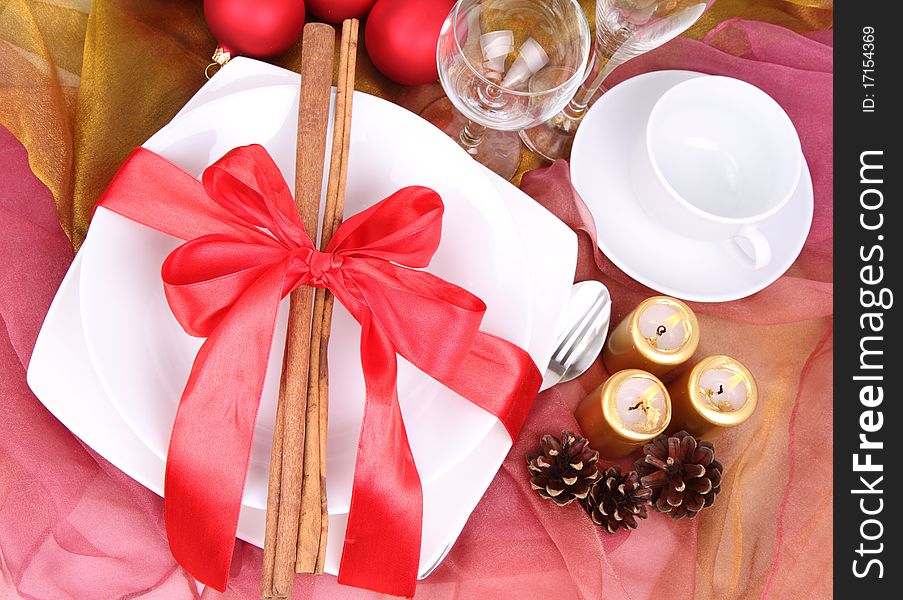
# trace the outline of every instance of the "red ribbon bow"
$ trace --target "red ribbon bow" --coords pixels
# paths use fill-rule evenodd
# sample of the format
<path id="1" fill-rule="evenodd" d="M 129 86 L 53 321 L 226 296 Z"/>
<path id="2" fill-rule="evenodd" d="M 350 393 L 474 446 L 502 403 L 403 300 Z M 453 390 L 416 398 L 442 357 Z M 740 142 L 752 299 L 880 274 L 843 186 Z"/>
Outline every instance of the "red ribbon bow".
<path id="1" fill-rule="evenodd" d="M 221 591 L 226 587 L 256 418 L 280 300 L 301 284 L 329 288 L 361 325 L 361 359 L 367 389 L 339 582 L 406 597 L 414 594 L 421 542 L 422 490 L 407 439 L 396 391 L 396 352 L 454 391 L 501 419 L 514 440 L 539 388 L 541 376 L 526 351 L 504 340 L 478 330 L 486 305 L 475 295 L 417 268 L 426 267 L 440 242 L 443 204 L 436 192 L 424 187 L 406 187 L 342 223 L 325 252 L 318 251 L 307 235 L 287 185 L 273 160 L 260 145 L 234 149 L 205 170 L 201 182 L 151 151 L 136 148 L 115 176 L 98 204 L 144 225 L 188 241 L 169 254 L 161 269 L 166 295 L 174 315 L 189 334 L 207 338 L 197 355 L 177 411 L 168 453 L 165 483 L 165 518 L 172 555 L 197 579 Z"/>

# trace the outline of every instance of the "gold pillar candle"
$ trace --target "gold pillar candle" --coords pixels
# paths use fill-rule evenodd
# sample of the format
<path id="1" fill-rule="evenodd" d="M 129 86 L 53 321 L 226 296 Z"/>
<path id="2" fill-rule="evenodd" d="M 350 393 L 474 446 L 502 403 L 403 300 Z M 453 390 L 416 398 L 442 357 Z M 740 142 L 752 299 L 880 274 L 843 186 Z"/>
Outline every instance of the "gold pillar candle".
<path id="1" fill-rule="evenodd" d="M 729 427 L 741 424 L 751 416 L 757 405 L 757 387 L 751 372 L 740 362 L 727 356 L 716 355 L 704 358 L 668 386 L 672 404 L 672 418 L 669 432 L 684 430 L 698 437 L 716 427 Z"/>
<path id="2" fill-rule="evenodd" d="M 624 318 L 610 334 L 603 351 L 603 362 L 610 373 L 630 368 L 642 369 L 660 378 L 664 377 L 691 358 L 699 343 L 699 327 L 695 314 L 686 304 L 676 299 L 664 296 L 657 296 L 646 299 Z"/>
<path id="3" fill-rule="evenodd" d="M 625 456 L 653 439 L 667 428 L 671 418 L 671 405 L 667 389 L 661 381 L 650 373 L 636 369 L 627 369 L 614 374 L 599 387 L 582 400 L 575 412 L 575 416 L 591 446 L 606 458 L 616 458 Z"/>

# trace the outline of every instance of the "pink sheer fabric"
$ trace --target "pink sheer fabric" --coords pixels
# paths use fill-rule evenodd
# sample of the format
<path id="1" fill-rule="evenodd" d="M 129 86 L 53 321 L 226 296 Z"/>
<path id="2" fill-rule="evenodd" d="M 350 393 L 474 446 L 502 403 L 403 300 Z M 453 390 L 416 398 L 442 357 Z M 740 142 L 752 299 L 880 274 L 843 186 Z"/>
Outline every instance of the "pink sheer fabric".
<path id="1" fill-rule="evenodd" d="M 730 353 L 748 364 L 760 382 L 762 405 L 748 424 L 712 437 L 727 473 L 716 505 L 694 521 L 677 521 L 654 513 L 634 533 L 606 536 L 574 505 L 559 509 L 530 491 L 523 456 L 545 434 L 577 427 L 571 412 L 578 401 L 607 375 L 598 363 L 585 376 L 541 394 L 515 446 L 446 560 L 418 589 L 418 599 L 527 598 L 649 599 L 654 598 L 825 598 L 831 595 L 831 406 L 832 306 L 831 33 L 803 36 L 759 22 L 729 21 L 712 32 L 702 43 L 681 39 L 616 71 L 616 81 L 649 70 L 679 68 L 734 76 L 758 85 L 778 100 L 795 121 L 816 186 L 816 217 L 805 250 L 788 274 L 758 295 L 733 303 L 694 305 L 705 332 L 699 353 Z M 161 500 L 87 449 L 45 410 L 26 387 L 25 371 L 40 325 L 73 252 L 57 221 L 51 194 L 30 174 L 23 148 L 0 128 L 0 210 L 6 230 L 0 241 L 0 314 L 5 328 L 0 332 L 0 598 L 138 598 L 179 600 L 199 597 L 196 588 L 170 556 L 165 538 Z M 577 279 L 600 278 L 612 289 L 615 321 L 651 292 L 622 274 L 594 247 L 595 224 L 569 183 L 566 162 L 525 175 L 523 188 L 580 233 L 581 256 Z M 261 550 L 238 541 L 228 592 L 203 591 L 202 598 L 250 599 L 258 596 Z M 297 577 L 295 598 L 364 599 L 376 594 L 339 586 L 333 576 Z"/>

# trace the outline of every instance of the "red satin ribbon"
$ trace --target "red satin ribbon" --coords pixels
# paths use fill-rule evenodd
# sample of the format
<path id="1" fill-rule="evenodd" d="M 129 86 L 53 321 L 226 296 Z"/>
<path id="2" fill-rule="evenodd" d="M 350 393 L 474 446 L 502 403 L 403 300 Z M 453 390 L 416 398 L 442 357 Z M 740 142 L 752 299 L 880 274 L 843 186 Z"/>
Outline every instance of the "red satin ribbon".
<path id="1" fill-rule="evenodd" d="M 101 198 L 99 205 L 152 228 L 187 241 L 165 259 L 161 273 L 168 303 L 187 333 L 206 338 L 194 362 L 177 411 L 168 453 L 165 483 L 165 517 L 170 546 L 175 558 L 197 579 L 221 591 L 226 587 L 253 435 L 280 300 L 301 284 L 329 288 L 361 325 L 361 357 L 366 387 L 366 400 L 357 456 L 350 510 L 338 582 L 410 598 L 414 595 L 421 543 L 422 491 L 396 395 L 396 354 L 498 418 L 514 440 L 540 387 L 541 375 L 526 352 L 504 340 L 478 330 L 486 305 L 467 291 L 419 269 L 427 266 L 440 242 L 443 204 L 436 192 L 424 187 L 407 187 L 343 222 L 324 253 L 317 250 L 307 235 L 287 185 L 273 160 L 261 146 L 237 147 L 205 170 L 201 182 L 161 157 L 140 147 L 129 156 Z"/>

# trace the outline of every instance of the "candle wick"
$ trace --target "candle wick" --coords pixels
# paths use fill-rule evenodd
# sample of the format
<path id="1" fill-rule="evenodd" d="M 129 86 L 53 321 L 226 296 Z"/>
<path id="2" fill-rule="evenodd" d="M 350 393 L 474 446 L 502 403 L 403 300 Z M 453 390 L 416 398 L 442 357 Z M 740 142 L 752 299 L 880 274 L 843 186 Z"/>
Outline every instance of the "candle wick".
<path id="1" fill-rule="evenodd" d="M 633 406 L 628 408 L 629 412 L 638 409 L 642 409 L 645 415 L 646 419 L 644 423 L 638 423 L 633 426 L 640 431 L 652 431 L 657 428 L 661 419 L 661 411 L 653 405 L 651 399 L 647 396 L 638 396 L 638 402 Z"/>
<path id="2" fill-rule="evenodd" d="M 724 393 L 724 389 L 722 384 L 719 384 L 718 392 L 710 388 L 700 388 L 702 393 L 704 396 L 706 401 L 712 408 L 721 412 L 731 412 L 734 410 L 733 406 L 729 401 L 723 400 L 716 401 L 714 398 L 715 395 L 720 395 Z"/>
<path id="3" fill-rule="evenodd" d="M 652 385 L 640 394 L 636 396 L 637 403 L 631 407 L 628 406 L 628 411 L 636 410 L 641 408 L 645 415 L 645 423 L 637 423 L 632 426 L 636 431 L 651 431 L 657 428 L 661 420 L 662 413 L 660 409 L 653 405 L 655 395 L 658 391 L 657 386 Z"/>
<path id="4" fill-rule="evenodd" d="M 667 328 L 663 325 L 661 325 L 656 328 L 656 335 L 647 338 L 650 344 L 654 348 L 658 348 L 659 338 L 667 332 Z"/>

